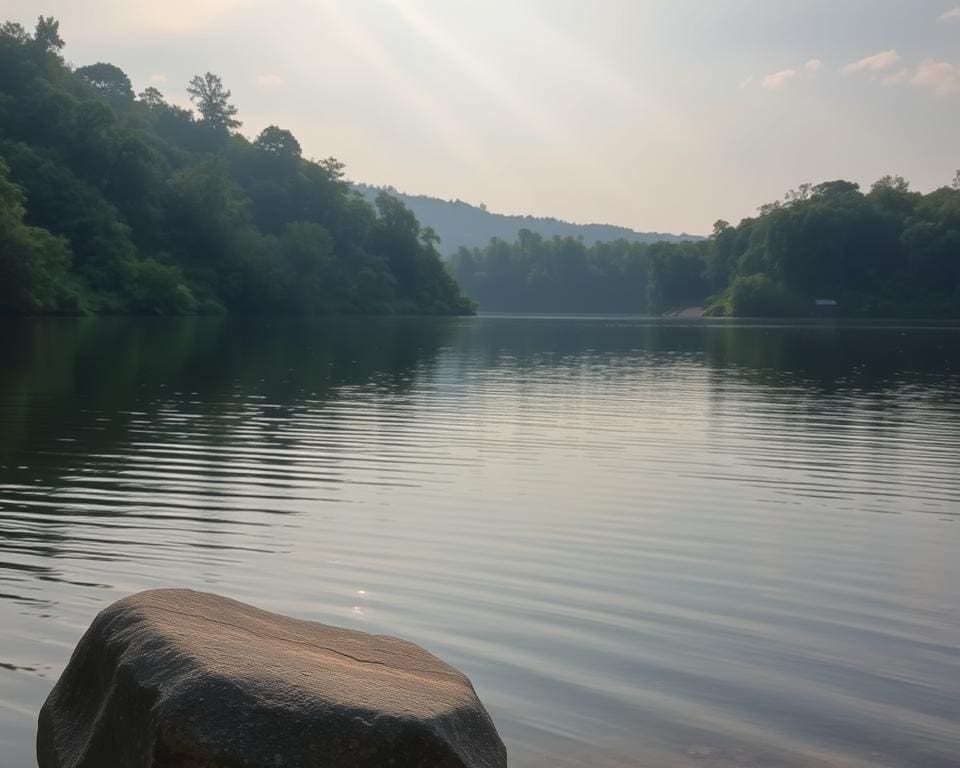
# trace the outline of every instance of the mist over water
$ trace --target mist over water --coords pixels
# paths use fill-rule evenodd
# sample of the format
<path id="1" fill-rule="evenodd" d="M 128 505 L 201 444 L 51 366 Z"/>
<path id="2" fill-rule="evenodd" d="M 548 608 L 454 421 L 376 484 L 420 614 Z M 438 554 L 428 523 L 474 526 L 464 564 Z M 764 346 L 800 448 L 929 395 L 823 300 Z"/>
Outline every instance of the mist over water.
<path id="1" fill-rule="evenodd" d="M 0 768 L 32 765 L 36 713 L 94 613 L 126 593 L 157 586 L 187 586 L 222 593 L 280 613 L 405 637 L 466 671 L 506 740 L 512 768 L 551 766 L 948 768 L 960 753 L 960 327 L 955 325 L 682 323 L 625 318 L 481 318 L 432 320 L 55 320 L 7 325 L 0 337 Z"/>

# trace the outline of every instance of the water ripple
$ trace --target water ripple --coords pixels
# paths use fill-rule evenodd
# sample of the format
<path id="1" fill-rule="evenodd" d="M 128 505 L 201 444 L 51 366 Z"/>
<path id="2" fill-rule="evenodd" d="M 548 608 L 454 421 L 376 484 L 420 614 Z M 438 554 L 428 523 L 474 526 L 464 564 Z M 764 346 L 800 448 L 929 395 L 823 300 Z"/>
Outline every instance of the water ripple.
<path id="1" fill-rule="evenodd" d="M 32 719 L 75 642 L 96 611 L 125 592 L 170 583 L 216 590 L 280 612 L 409 637 L 468 671 L 507 740 L 513 766 L 730 766 L 956 767 L 960 702 L 960 525 L 960 380 L 956 327 L 814 327 L 658 324 L 628 319 L 495 319 L 409 324 L 359 320 L 340 329 L 182 325 L 128 331 L 108 323 L 55 326 L 23 346 L 0 381 L 0 738 L 16 760 L 32 760 Z M 124 362 L 147 338 L 166 363 L 148 376 Z M 908 333 L 902 361 L 892 364 L 885 348 Z M 59 377 L 48 374 L 51 359 L 65 366 Z"/>

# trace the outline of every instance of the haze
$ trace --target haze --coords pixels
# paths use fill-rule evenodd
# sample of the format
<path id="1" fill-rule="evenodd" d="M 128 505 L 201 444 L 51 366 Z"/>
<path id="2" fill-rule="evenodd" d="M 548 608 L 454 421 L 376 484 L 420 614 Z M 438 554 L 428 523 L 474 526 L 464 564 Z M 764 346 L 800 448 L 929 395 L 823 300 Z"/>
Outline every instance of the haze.
<path id="1" fill-rule="evenodd" d="M 340 158 L 351 178 L 413 192 L 486 204 L 492 210 L 614 223 L 642 230 L 706 233 L 719 216 L 735 222 L 800 183 L 842 177 L 867 184 L 886 173 L 900 173 L 922 192 L 948 184 L 960 162 L 955 130 L 960 120 L 960 7 L 955 0 L 870 0 L 782 2 L 763 0 L 675 0 L 575 2 L 571 0 L 352 0 L 348 1 L 178 0 L 152 4 L 102 0 L 8 0 L 5 15 L 31 25 L 39 12 L 60 18 L 67 60 L 79 66 L 105 59 L 125 69 L 138 90 L 154 84 L 172 101 L 186 105 L 185 84 L 192 75 L 213 70 L 231 88 L 248 136 L 273 123 L 294 131 L 308 156 Z"/>

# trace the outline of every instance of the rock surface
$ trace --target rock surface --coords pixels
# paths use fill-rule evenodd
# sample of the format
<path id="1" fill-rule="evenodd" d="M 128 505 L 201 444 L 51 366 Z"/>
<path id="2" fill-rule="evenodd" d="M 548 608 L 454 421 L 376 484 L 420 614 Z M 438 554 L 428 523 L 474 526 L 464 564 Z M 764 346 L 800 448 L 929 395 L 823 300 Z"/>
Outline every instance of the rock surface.
<path id="1" fill-rule="evenodd" d="M 40 712 L 37 749 L 40 768 L 379 768 L 506 768 L 506 749 L 467 677 L 417 646 L 404 641 L 277 616 L 217 595 L 182 590 L 155 590 L 124 598 L 97 615 Z"/>

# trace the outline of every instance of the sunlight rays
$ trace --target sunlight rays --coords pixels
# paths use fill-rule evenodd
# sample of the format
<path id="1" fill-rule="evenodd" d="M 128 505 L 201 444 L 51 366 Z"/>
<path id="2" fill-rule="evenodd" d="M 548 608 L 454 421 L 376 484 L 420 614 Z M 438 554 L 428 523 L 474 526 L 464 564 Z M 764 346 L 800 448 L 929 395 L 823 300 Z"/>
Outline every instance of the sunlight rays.
<path id="1" fill-rule="evenodd" d="M 422 10 L 412 0 L 383 0 L 414 33 L 454 64 L 476 84 L 510 111 L 512 117 L 523 122 L 526 126 L 538 132 L 545 132 L 556 126 L 556 121 L 534 107 L 527 96 L 523 95 L 488 62 L 484 62 L 460 45 L 451 31 L 443 26 L 430 14 Z"/>
<path id="2" fill-rule="evenodd" d="M 530 93 L 521 91 L 490 61 L 484 61 L 464 47 L 458 39 L 455 32 L 441 24 L 434 15 L 424 9 L 414 0 L 382 0 L 407 27 L 465 75 L 476 86 L 492 98 L 497 106 L 505 110 L 511 119 L 537 140 L 540 146 L 547 145 L 560 162 L 575 169 L 576 175 L 614 186 L 619 186 L 617 180 L 605 172 L 601 175 L 601 161 L 595 154 L 596 148 L 578 141 L 567 131 L 563 130 L 563 121 L 532 101 Z M 564 38 L 562 45 L 577 52 L 589 71 L 610 81 L 621 95 L 626 89 L 589 56 Z M 534 24 L 534 28 L 542 27 L 541 20 L 528 18 L 524 23 Z M 520 13 L 521 9 L 511 6 L 510 14 Z"/>
<path id="3" fill-rule="evenodd" d="M 324 11 L 327 19 L 350 45 L 352 51 L 358 56 L 387 83 L 396 99 L 406 101 L 408 110 L 419 117 L 421 122 L 439 135 L 450 150 L 467 163 L 479 174 L 483 173 L 484 163 L 480 145 L 466 124 L 456 116 L 424 87 L 418 80 L 410 76 L 403 66 L 375 36 L 344 6 L 332 0 L 320 0 L 319 4 Z"/>

